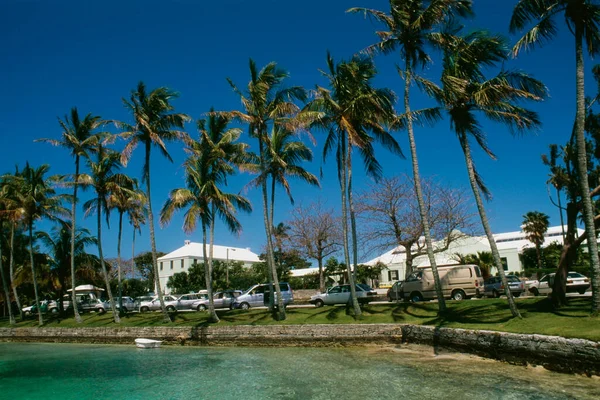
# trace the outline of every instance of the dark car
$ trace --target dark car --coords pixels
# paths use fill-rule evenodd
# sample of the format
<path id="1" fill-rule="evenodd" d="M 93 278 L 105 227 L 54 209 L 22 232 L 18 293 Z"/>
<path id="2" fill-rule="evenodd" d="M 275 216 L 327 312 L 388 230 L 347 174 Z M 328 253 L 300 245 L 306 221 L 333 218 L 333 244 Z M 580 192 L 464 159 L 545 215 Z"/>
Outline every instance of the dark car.
<path id="1" fill-rule="evenodd" d="M 403 289 L 403 281 L 398 281 L 393 284 L 391 288 L 389 288 L 386 295 L 389 302 L 396 301 L 402 301 L 404 296 Z"/>
<path id="2" fill-rule="evenodd" d="M 497 276 L 488 278 L 484 283 L 484 295 L 488 297 L 492 297 L 496 298 L 500 296 L 506 292 L 502 283 L 501 277 Z M 519 297 L 525 290 L 525 285 L 517 276 L 513 275 L 507 275 L 506 278 L 511 292 L 515 297 Z"/>

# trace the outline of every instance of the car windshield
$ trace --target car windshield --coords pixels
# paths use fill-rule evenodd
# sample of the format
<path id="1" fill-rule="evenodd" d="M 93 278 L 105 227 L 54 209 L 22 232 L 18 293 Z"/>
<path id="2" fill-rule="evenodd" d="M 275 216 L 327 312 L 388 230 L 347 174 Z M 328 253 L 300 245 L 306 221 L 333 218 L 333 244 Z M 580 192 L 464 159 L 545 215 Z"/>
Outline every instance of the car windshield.
<path id="1" fill-rule="evenodd" d="M 517 277 L 513 275 L 511 275 L 507 276 L 508 283 L 509 282 L 520 282 L 520 279 Z"/>
<path id="2" fill-rule="evenodd" d="M 568 275 L 569 278 L 585 278 L 585 276 L 579 273 L 575 272 L 569 272 Z"/>

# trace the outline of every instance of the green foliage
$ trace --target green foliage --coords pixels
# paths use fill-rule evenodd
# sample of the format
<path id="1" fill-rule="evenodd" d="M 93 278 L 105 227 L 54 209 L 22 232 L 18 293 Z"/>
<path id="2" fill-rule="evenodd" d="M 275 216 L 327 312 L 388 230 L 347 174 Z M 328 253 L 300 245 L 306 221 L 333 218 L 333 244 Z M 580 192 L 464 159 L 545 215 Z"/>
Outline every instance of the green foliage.
<path id="1" fill-rule="evenodd" d="M 153 262 L 152 257 L 152 253 L 148 251 L 149 252 L 144 252 L 140 254 L 134 258 L 135 267 L 140 273 L 143 279 L 150 282 L 154 282 L 154 272 L 152 262 Z M 167 254 L 162 252 L 157 252 L 157 258 Z"/>
<path id="2" fill-rule="evenodd" d="M 379 279 L 383 270 L 388 268 L 386 265 L 378 261 L 375 265 L 369 266 L 371 265 L 359 264 L 356 273 L 357 279 L 357 283 L 363 283 L 373 285 L 374 281 Z"/>

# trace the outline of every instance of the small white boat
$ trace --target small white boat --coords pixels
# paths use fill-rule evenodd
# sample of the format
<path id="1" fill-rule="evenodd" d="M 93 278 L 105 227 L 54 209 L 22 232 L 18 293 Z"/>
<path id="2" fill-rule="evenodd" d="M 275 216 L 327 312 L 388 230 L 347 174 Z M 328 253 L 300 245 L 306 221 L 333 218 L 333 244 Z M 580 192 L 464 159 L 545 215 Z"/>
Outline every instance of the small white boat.
<path id="1" fill-rule="evenodd" d="M 140 348 L 159 348 L 161 345 L 162 341 L 155 340 L 151 339 L 142 338 L 139 338 L 135 339 L 136 346 Z"/>

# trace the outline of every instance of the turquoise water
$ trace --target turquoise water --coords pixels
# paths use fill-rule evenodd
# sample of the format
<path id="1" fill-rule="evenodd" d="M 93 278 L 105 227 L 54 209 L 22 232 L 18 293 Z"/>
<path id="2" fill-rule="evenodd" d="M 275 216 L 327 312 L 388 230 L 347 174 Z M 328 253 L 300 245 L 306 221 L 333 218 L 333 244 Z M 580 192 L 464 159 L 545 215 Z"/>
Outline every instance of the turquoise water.
<path id="1" fill-rule="evenodd" d="M 517 366 L 456 354 L 434 356 L 429 349 L 360 348 L 356 349 L 304 348 L 241 348 L 165 347 L 158 349 L 138 349 L 131 345 L 30 344 L 0 343 L 0 399 L 192 399 L 402 399 L 600 399 L 600 379 L 554 373 L 542 369 Z"/>

